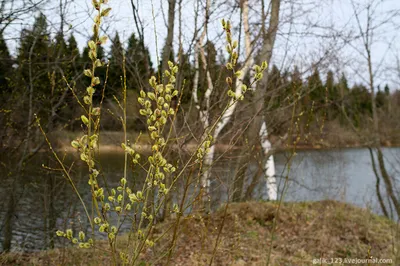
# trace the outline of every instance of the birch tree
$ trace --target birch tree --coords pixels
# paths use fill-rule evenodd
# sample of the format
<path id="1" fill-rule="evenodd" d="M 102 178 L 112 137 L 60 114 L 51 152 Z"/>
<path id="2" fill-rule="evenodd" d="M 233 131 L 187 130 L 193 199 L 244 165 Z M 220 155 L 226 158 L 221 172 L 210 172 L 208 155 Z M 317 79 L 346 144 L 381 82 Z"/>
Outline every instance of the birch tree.
<path id="1" fill-rule="evenodd" d="M 253 114 L 255 117 L 253 122 L 249 130 L 249 139 L 253 140 L 253 144 L 260 143 L 261 145 L 264 164 L 264 175 L 266 179 L 266 188 L 269 201 L 270 200 L 277 200 L 277 187 L 276 183 L 274 158 L 271 153 L 272 145 L 268 138 L 268 132 L 267 125 L 265 118 L 262 114 L 264 107 L 264 102 L 267 84 L 268 84 L 268 75 L 264 75 L 258 86 L 255 90 L 254 96 L 255 102 L 253 106 Z M 271 60 L 279 23 L 280 8 L 281 0 L 271 0 L 269 23 L 267 30 L 264 26 L 266 22 L 266 15 L 263 13 L 262 24 L 262 46 L 260 51 L 255 60 L 256 65 L 264 61 L 270 62 Z M 243 7 L 247 6 L 247 0 L 243 2 Z"/>
<path id="2" fill-rule="evenodd" d="M 247 88 L 244 83 L 244 78 L 251 72 L 251 83 L 253 87 L 255 84 L 255 71 L 251 71 L 251 67 L 253 65 L 254 61 L 251 55 L 252 49 L 249 27 L 249 10 L 247 1 L 242 2 L 241 10 L 243 18 L 243 22 L 245 34 L 245 51 L 246 59 L 240 71 L 237 72 L 236 79 L 234 86 L 234 92 L 235 97 L 231 97 L 228 106 L 215 126 L 215 127 L 212 133 L 207 130 L 210 126 L 210 98 L 214 89 L 214 85 L 208 68 L 203 46 L 204 39 L 207 34 L 208 23 L 211 1 L 207 0 L 205 11 L 205 20 L 204 29 L 195 47 L 195 74 L 193 92 L 193 100 L 196 107 L 199 111 L 200 120 L 205 131 L 203 139 L 209 138 L 208 134 L 210 134 L 213 142 L 210 147 L 206 151 L 203 162 L 204 171 L 201 177 L 201 185 L 204 190 L 204 196 L 208 195 L 210 191 L 211 168 L 214 161 L 215 151 L 215 144 L 218 140 L 222 131 L 228 124 L 231 120 L 238 103 L 238 99 L 243 98 L 243 87 Z M 202 104 L 200 104 L 197 94 L 199 75 L 199 65 L 200 58 L 206 75 L 207 83 L 207 87 Z M 231 67 L 228 63 L 228 69 Z M 260 61 L 259 65 L 263 65 Z"/>

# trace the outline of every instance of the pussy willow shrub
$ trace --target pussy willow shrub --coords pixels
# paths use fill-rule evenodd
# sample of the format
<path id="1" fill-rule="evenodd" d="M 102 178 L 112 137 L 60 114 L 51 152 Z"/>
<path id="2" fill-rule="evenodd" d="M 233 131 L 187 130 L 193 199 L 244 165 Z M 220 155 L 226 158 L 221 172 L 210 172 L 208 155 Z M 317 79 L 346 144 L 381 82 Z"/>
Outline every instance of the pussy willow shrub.
<path id="1" fill-rule="evenodd" d="M 151 89 L 147 92 L 141 90 L 138 101 L 141 106 L 139 113 L 147 119 L 147 131 L 151 144 L 151 153 L 147 156 L 140 154 L 129 143 L 126 136 L 126 78 L 124 73 L 123 104 L 118 103 L 125 113 L 121 120 L 124 127 L 125 139 L 121 146 L 125 153 L 124 175 L 119 182 L 119 186 L 112 188 L 105 188 L 100 186 L 98 179 L 100 168 L 95 158 L 95 152 L 99 147 L 99 127 L 102 108 L 93 104 L 93 96 L 95 92 L 95 87 L 100 84 L 100 79 L 96 75 L 96 69 L 104 65 L 97 56 L 98 47 L 107 41 L 106 36 L 100 36 L 99 31 L 102 19 L 108 16 L 111 9 L 104 6 L 109 1 L 105 0 L 92 0 L 92 4 L 97 13 L 94 19 L 93 32 L 93 40 L 89 41 L 88 45 L 90 49 L 88 55 L 92 62 L 91 68 L 84 70 L 84 75 L 91 79 L 91 84 L 86 90 L 87 94 L 83 98 L 83 103 L 77 98 L 84 111 L 81 119 L 87 133 L 70 143 L 80 154 L 80 159 L 86 163 L 88 168 L 88 182 L 92 197 L 92 214 L 90 214 L 71 178 L 69 172 L 53 149 L 50 142 L 48 143 L 55 157 L 62 167 L 65 175 L 80 199 L 91 227 L 91 235 L 87 236 L 83 231 L 75 232 L 70 228 L 65 231 L 57 231 L 57 236 L 66 238 L 73 244 L 81 248 L 92 248 L 95 244 L 95 231 L 107 237 L 111 255 L 114 263 L 134 264 L 144 249 L 156 245 L 158 240 L 151 239 L 151 230 L 155 223 L 155 216 L 166 202 L 166 197 L 174 187 L 179 179 L 184 177 L 185 171 L 190 167 L 196 167 L 201 173 L 203 157 L 208 153 L 213 141 L 212 134 L 215 127 L 228 108 L 233 104 L 243 99 L 248 87 L 244 85 L 238 90 L 234 84 L 235 77 L 241 76 L 241 71 L 236 69 L 238 56 L 237 48 L 238 42 L 232 40 L 230 21 L 222 21 L 227 41 L 226 50 L 231 58 L 225 67 L 232 72 L 226 79 L 230 101 L 211 127 L 206 129 L 203 137 L 196 150 L 187 160 L 179 165 L 174 165 L 165 157 L 166 149 L 170 143 L 171 127 L 167 125 L 176 118 L 176 114 L 179 109 L 179 102 L 176 108 L 172 108 L 173 97 L 178 97 L 179 93 L 175 87 L 176 76 L 179 71 L 178 66 L 168 61 L 169 70 L 165 70 L 164 76 L 167 80 L 166 84 L 157 80 L 154 76 L 150 78 L 149 83 Z M 127 163 L 132 165 L 133 169 L 144 169 L 146 173 L 145 183 L 139 188 L 130 186 L 127 177 Z M 132 225 L 128 242 L 124 247 L 117 246 L 117 240 L 120 233 L 121 226 L 124 221 L 130 221 Z M 254 82 L 259 81 L 263 75 L 263 71 L 268 67 L 265 61 L 261 66 L 254 65 Z M 175 204 L 171 211 L 180 214 L 182 207 Z M 117 220 L 113 225 L 110 217 L 117 215 Z M 173 181 L 166 186 L 166 178 Z M 44 133 L 38 118 L 38 127 Z M 156 204 L 154 200 L 154 194 L 159 199 Z M 139 217 L 138 221 L 132 217 Z"/>

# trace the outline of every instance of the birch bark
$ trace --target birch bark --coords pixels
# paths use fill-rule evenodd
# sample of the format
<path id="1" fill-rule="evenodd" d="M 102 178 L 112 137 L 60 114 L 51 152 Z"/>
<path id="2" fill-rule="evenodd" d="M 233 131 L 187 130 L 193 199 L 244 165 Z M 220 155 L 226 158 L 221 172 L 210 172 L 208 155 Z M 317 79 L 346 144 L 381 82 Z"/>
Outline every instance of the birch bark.
<path id="1" fill-rule="evenodd" d="M 208 68 L 203 46 L 204 39 L 207 34 L 208 26 L 209 11 L 211 4 L 211 0 L 207 0 L 206 4 L 205 13 L 205 18 L 204 29 L 200 37 L 195 46 L 195 56 L 194 54 L 195 62 L 195 75 L 194 79 L 192 95 L 194 103 L 196 108 L 199 112 L 200 121 L 206 133 L 209 127 L 210 99 L 214 88 L 210 73 Z M 203 163 L 206 167 L 205 171 L 202 175 L 201 181 L 200 182 L 203 189 L 205 189 L 205 195 L 208 195 L 209 191 L 209 182 L 208 178 L 209 174 L 209 167 L 212 164 L 215 147 L 211 145 L 210 150 L 204 157 Z M 199 60 L 201 58 L 204 71 L 205 71 L 207 79 L 207 89 L 203 100 L 201 104 L 198 98 L 197 91 L 198 93 L 199 75 L 199 69 L 200 67 Z M 202 139 L 202 141 L 209 135 L 205 133 Z"/>
<path id="2" fill-rule="evenodd" d="M 223 130 L 230 121 L 238 103 L 235 99 L 231 98 L 229 105 L 227 109 L 223 114 L 220 121 L 216 125 L 213 135 L 213 143 L 210 147 L 209 151 L 205 155 L 203 164 L 205 168 L 205 170 L 201 178 L 201 184 L 204 190 L 204 194 L 205 196 L 209 195 L 210 191 L 210 187 L 211 169 L 215 154 L 215 143 L 218 139 L 222 130 Z M 244 65 L 241 70 L 241 74 L 236 80 L 235 89 L 235 93 L 239 98 L 242 94 L 242 89 L 243 81 L 249 70 L 254 61 L 251 56 L 252 47 L 251 46 L 250 34 L 248 20 L 248 1 L 246 0 L 242 4 L 242 12 L 245 35 L 245 48 L 246 60 Z M 207 90 L 205 97 L 207 101 L 206 115 L 208 116 L 203 115 L 207 121 L 207 125 L 209 125 L 209 100 L 212 91 Z M 207 77 L 209 89 L 212 84 L 211 78 L 208 71 L 207 73 Z M 205 56 L 203 60 L 205 62 Z M 201 55 L 204 56 L 204 53 Z"/>
<path id="3" fill-rule="evenodd" d="M 264 168 L 264 172 L 266 179 L 266 188 L 269 201 L 270 200 L 277 200 L 277 187 L 275 174 L 276 174 L 275 168 L 274 157 L 275 156 L 271 155 L 265 160 Z M 266 158 L 270 152 L 272 147 L 271 143 L 268 138 L 268 134 L 267 127 L 265 122 L 265 118 L 260 129 L 259 134 L 260 139 L 262 148 L 263 150 L 263 154 Z"/>
<path id="4" fill-rule="evenodd" d="M 261 114 L 264 108 L 265 93 L 268 82 L 268 75 L 264 75 L 259 85 L 258 89 L 255 90 L 255 96 L 256 102 L 254 105 L 254 115 L 256 115 L 253 124 L 250 128 L 250 135 L 252 139 L 259 139 L 263 151 L 262 153 L 264 157 L 268 156 L 270 154 L 271 144 L 268 138 L 268 134 L 265 117 Z M 280 7 L 281 0 L 271 0 L 271 4 L 269 24 L 267 31 L 263 38 L 263 43 L 260 54 L 257 56 L 256 63 L 257 65 L 264 61 L 269 62 L 271 61 L 273 49 L 275 42 L 279 23 Z M 266 189 L 268 194 L 269 200 L 277 200 L 277 193 L 274 158 L 271 154 L 268 158 L 263 158 L 265 162 L 264 167 L 264 173 L 267 181 L 266 184 Z M 258 131 L 258 136 L 254 135 Z M 263 25 L 266 23 L 263 20 Z"/>

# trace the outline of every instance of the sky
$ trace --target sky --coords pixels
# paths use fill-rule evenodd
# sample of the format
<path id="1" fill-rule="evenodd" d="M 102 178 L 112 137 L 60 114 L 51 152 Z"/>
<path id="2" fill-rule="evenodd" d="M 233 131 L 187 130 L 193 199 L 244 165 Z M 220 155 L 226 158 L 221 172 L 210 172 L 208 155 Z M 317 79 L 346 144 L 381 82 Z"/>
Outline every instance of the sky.
<path id="1" fill-rule="evenodd" d="M 294 4 L 287 0 L 282 0 L 280 24 L 273 58 L 270 64 L 275 64 L 282 69 L 292 69 L 296 65 L 307 75 L 315 62 L 320 62 L 320 71 L 324 74 L 329 69 L 333 70 L 338 78 L 344 71 L 352 82 L 362 82 L 366 80 L 367 74 L 365 55 L 361 41 L 356 38 L 360 34 L 351 0 L 296 0 Z M 394 12 L 400 12 L 400 0 L 376 0 L 376 5 L 373 22 L 374 32 L 372 50 L 372 57 L 377 84 L 389 83 L 392 88 L 400 85 L 395 69 L 400 53 L 398 30 L 400 23 L 400 15 Z M 133 0 L 138 7 L 145 30 L 145 44 L 149 48 L 153 65 L 157 65 L 157 56 L 160 52 L 164 44 L 167 29 L 166 24 L 168 5 L 167 0 Z M 68 2 L 66 20 L 68 25 L 64 29 L 66 35 L 73 33 L 77 40 L 81 50 L 86 44 L 89 37 L 94 15 L 90 0 L 74 0 Z M 214 42 L 218 48 L 223 48 L 225 44 L 222 28 L 220 22 L 222 18 L 233 20 L 233 36 L 238 39 L 240 34 L 242 47 L 244 34 L 237 31 L 240 19 L 238 9 L 232 12 L 235 0 L 213 0 L 212 3 L 208 39 Z M 118 32 L 122 41 L 126 41 L 135 29 L 130 0 L 109 0 L 109 5 L 112 9 L 111 16 L 103 21 L 103 31 L 111 38 Z M 182 39 L 185 51 L 189 49 L 195 30 L 196 0 L 182 0 Z M 14 54 L 18 46 L 19 31 L 23 28 L 32 26 L 34 16 L 30 15 L 8 28 L 5 34 L 9 48 Z M 51 0 L 42 10 L 48 19 L 50 31 L 54 34 L 60 27 L 58 0 Z M 250 21 L 257 29 L 260 19 L 259 10 L 261 10 L 260 0 L 249 0 L 250 12 Z M 360 23 L 363 29 L 367 26 L 365 7 L 366 0 L 354 0 L 356 12 L 359 16 Z M 174 44 L 175 51 L 178 47 L 179 19 L 179 13 L 176 9 L 175 39 Z M 204 10 L 200 8 L 198 27 L 203 23 Z M 390 22 L 386 21 L 390 17 Z"/>

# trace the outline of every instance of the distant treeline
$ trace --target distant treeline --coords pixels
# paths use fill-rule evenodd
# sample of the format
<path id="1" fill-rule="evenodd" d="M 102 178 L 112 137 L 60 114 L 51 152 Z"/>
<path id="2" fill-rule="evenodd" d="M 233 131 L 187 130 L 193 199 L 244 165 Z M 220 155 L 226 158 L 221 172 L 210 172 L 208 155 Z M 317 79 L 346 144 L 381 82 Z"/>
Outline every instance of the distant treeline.
<path id="1" fill-rule="evenodd" d="M 74 35 L 60 32 L 51 38 L 44 15 L 40 15 L 36 19 L 32 27 L 22 30 L 16 57 L 11 56 L 6 45 L 4 36 L 0 35 L 0 98 L 3 111 L 1 123 L 11 123 L 13 128 L 18 129 L 30 110 L 39 115 L 44 122 L 51 122 L 51 127 L 62 125 L 73 131 L 79 129 L 79 121 L 75 121 L 80 107 L 76 97 L 80 99 L 89 84 L 89 79 L 83 75 L 83 70 L 91 64 L 86 46 L 80 54 Z M 267 90 L 266 107 L 266 114 L 274 118 L 276 127 L 271 130 L 278 133 L 288 128 L 284 125 L 291 113 L 289 106 L 296 104 L 298 113 L 306 113 L 299 121 L 302 128 L 306 127 L 311 117 L 323 119 L 327 122 L 337 120 L 342 126 L 351 123 L 358 128 L 367 124 L 372 111 L 371 96 L 367 87 L 361 83 L 350 86 L 344 73 L 337 79 L 332 71 L 326 71 L 326 77 L 322 77 L 317 64 L 311 71 L 313 73 L 307 77 L 295 66 L 290 70 L 281 70 L 273 64 L 268 72 L 269 80 L 267 88 L 258 88 Z M 97 86 L 94 100 L 98 103 L 104 98 L 104 102 L 111 102 L 120 96 L 124 73 L 123 68 L 125 62 L 127 89 L 136 92 L 147 87 L 148 80 L 151 75 L 162 76 L 160 69 L 154 69 L 147 49 L 142 40 L 137 39 L 135 33 L 131 35 L 126 46 L 122 43 L 117 33 L 111 40 L 111 46 L 109 52 L 99 47 L 97 57 L 102 59 L 104 66 L 99 68 L 97 74 L 102 82 Z M 204 49 L 208 68 L 215 83 L 215 89 L 212 101 L 214 108 L 218 109 L 218 102 L 226 96 L 225 79 L 227 72 L 225 67 L 226 59 L 222 52 L 218 52 L 212 42 L 208 41 Z M 182 104 L 184 108 L 190 103 L 195 69 L 189 55 L 184 53 L 176 55 L 170 54 L 170 60 L 179 61 L 180 72 L 177 83 L 180 90 L 183 88 Z M 399 117 L 400 92 L 387 86 L 377 88 L 375 98 L 378 109 L 383 118 Z M 200 64 L 200 78 L 198 93 L 203 94 L 207 88 L 206 75 L 202 64 Z M 15 110 L 12 117 L 5 118 L 4 110 Z M 274 116 L 275 112 L 287 114 L 279 117 Z M 384 121 L 390 126 L 393 121 Z M 105 81 L 107 85 L 103 95 Z"/>

